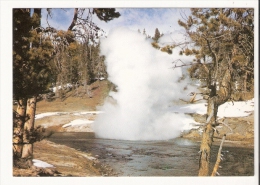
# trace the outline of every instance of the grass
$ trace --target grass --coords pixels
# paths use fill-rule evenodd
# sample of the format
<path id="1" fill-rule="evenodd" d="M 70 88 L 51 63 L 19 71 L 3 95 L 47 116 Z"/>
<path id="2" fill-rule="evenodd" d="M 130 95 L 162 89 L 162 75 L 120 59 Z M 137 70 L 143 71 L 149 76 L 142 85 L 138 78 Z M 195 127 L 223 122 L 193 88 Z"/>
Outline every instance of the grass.
<path id="1" fill-rule="evenodd" d="M 88 97 L 88 95 L 84 93 L 83 88 L 83 86 L 79 88 L 79 92 L 78 95 L 80 96 L 76 96 L 76 90 L 71 91 L 65 94 L 65 98 L 63 100 L 59 98 L 54 99 L 54 100 L 49 102 L 44 100 L 38 102 L 37 105 L 36 114 L 47 112 L 64 112 L 83 111 L 87 111 L 96 110 L 97 106 L 99 106 L 103 105 L 105 97 L 108 95 L 109 89 L 109 82 L 105 80 L 101 81 L 97 81 L 90 85 L 90 89 L 92 89 L 92 97 Z"/>

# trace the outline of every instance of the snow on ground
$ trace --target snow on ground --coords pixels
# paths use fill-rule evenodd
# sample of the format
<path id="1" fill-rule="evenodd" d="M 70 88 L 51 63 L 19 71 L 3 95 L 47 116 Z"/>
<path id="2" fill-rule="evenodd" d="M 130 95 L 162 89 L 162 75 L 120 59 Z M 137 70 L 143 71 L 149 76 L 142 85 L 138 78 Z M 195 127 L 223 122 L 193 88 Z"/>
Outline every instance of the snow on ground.
<path id="1" fill-rule="evenodd" d="M 223 104 L 219 107 L 218 113 L 218 117 L 220 118 L 227 117 L 244 117 L 250 115 L 254 110 L 254 98 L 251 100 L 247 101 L 227 102 Z M 182 113 L 193 113 L 202 114 L 200 115 L 206 114 L 207 110 L 207 104 L 205 103 L 196 103 L 198 104 L 193 104 L 179 105 L 168 108 L 171 112 Z M 35 119 L 40 119 L 44 117 L 52 116 L 57 115 L 63 115 L 70 114 L 78 116 L 83 115 L 92 114 L 97 114 L 104 113 L 101 111 L 88 111 L 84 112 L 71 112 L 73 113 L 65 112 L 52 112 L 42 113 L 35 116 Z M 76 119 L 62 126 L 64 128 L 70 127 L 85 126 L 90 125 L 95 121 L 93 121 L 86 119 Z M 184 124 L 182 130 L 186 130 L 195 129 L 199 127 L 200 123 L 196 122 L 195 122 L 193 118 L 186 118 L 183 121 Z"/>
<path id="2" fill-rule="evenodd" d="M 218 111 L 218 117 L 222 118 L 225 117 L 245 117 L 251 114 L 254 110 L 254 97 L 252 100 L 246 101 L 234 102 L 234 104 L 231 102 L 226 102 L 225 104 L 221 105 Z"/>
<path id="3" fill-rule="evenodd" d="M 250 115 L 254 110 L 254 98 L 251 100 L 245 101 L 227 102 L 219 106 L 218 112 L 217 116 L 220 118 L 227 117 L 244 117 Z M 179 113 L 193 113 L 202 114 L 202 115 L 207 113 L 207 103 L 198 103 L 196 104 L 192 104 L 175 106 L 170 108 L 171 111 Z"/>
<path id="4" fill-rule="evenodd" d="M 52 168 L 54 167 L 54 166 L 50 164 L 40 160 L 34 159 L 32 161 L 34 166 L 45 168 L 49 168 L 47 167 Z"/>
<path id="5" fill-rule="evenodd" d="M 69 123 L 62 126 L 64 128 L 72 126 L 72 127 L 75 126 L 87 125 L 92 123 L 94 122 L 87 119 L 77 119 L 75 120 L 74 120 Z"/>
<path id="6" fill-rule="evenodd" d="M 104 112 L 100 111 L 87 111 L 85 112 L 76 112 L 72 114 L 77 116 L 80 115 L 93 114 L 99 114 Z"/>
<path id="7" fill-rule="evenodd" d="M 101 111 L 88 111 L 84 112 L 73 112 L 75 113 L 71 112 L 73 113 L 69 112 L 48 112 L 35 115 L 35 119 L 40 119 L 46 117 L 58 115 L 61 115 L 72 114 L 77 116 L 81 115 L 92 114 L 99 114 L 103 112 Z"/>
<path id="8" fill-rule="evenodd" d="M 245 117 L 250 115 L 254 110 L 254 98 L 251 100 L 247 101 L 227 102 L 221 105 L 218 110 L 218 115 L 217 113 L 218 118 L 229 117 Z M 170 111 L 178 113 L 195 113 L 203 115 L 207 113 L 207 103 L 199 103 L 195 104 L 190 104 L 174 106 L 169 108 Z M 183 124 L 182 130 L 185 131 L 193 129 L 198 129 L 201 124 L 202 123 L 195 122 L 193 118 L 186 118 L 182 120 Z"/>
<path id="9" fill-rule="evenodd" d="M 60 112 L 45 112 L 47 113 L 43 113 L 35 115 L 35 119 L 40 119 L 46 117 L 57 115 L 59 115 Z"/>
<path id="10" fill-rule="evenodd" d="M 201 123 L 197 122 L 191 117 L 186 117 L 182 119 L 183 124 L 182 131 L 188 131 L 192 129 L 198 129 L 200 127 Z"/>
<path id="11" fill-rule="evenodd" d="M 170 106 L 170 111 L 172 111 L 178 113 L 192 113 L 203 114 L 201 115 L 206 114 L 207 110 L 207 104 L 205 103 L 198 103 L 196 104 L 192 104 L 178 105 L 171 107 Z"/>

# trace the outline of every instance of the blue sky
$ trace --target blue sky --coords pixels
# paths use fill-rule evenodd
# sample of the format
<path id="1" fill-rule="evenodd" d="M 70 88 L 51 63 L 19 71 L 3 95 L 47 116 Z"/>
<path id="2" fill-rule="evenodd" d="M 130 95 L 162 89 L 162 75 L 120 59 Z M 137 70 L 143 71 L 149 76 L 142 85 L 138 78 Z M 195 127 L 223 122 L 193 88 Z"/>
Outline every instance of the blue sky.
<path id="1" fill-rule="evenodd" d="M 178 19 L 182 19 L 181 14 L 189 14 L 189 8 L 182 9 L 174 8 L 119 8 L 115 9 L 122 15 L 120 17 L 108 22 L 101 21 L 95 16 L 93 16 L 93 21 L 101 28 L 108 33 L 110 29 L 117 27 L 125 26 L 133 30 L 137 30 L 140 29 L 141 33 L 144 28 L 149 35 L 153 36 L 156 28 L 158 28 L 161 33 L 167 33 L 180 31 L 181 27 L 177 23 Z M 67 9 L 54 8 L 52 11 L 52 17 L 48 17 L 48 21 L 49 25 L 58 29 L 62 29 L 67 30 L 71 22 L 73 17 L 73 13 L 74 9 Z M 43 9 L 42 22 L 42 26 L 48 26 L 46 19 L 47 11 L 46 9 Z"/>

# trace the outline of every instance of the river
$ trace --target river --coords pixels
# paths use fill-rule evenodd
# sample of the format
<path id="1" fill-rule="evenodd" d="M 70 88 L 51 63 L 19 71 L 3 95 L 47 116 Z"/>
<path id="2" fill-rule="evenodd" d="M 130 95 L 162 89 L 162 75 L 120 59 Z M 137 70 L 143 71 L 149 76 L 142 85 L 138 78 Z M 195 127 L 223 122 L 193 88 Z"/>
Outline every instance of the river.
<path id="1" fill-rule="evenodd" d="M 49 140 L 58 144 L 62 144 L 81 151 L 83 152 L 90 153 L 102 163 L 108 165 L 113 169 L 117 176 L 198 176 L 199 160 L 199 151 L 200 143 L 190 140 L 182 138 L 178 138 L 169 140 L 157 141 L 137 141 L 115 140 L 95 138 L 94 133 L 74 132 L 69 133 L 54 133 L 49 139 Z M 240 147 L 228 146 L 224 143 L 223 150 L 222 148 L 223 160 L 221 163 L 221 167 L 218 171 L 221 176 L 254 176 L 254 149 L 252 148 Z M 217 144 L 212 146 L 211 169 L 212 169 L 215 162 L 219 146 Z"/>

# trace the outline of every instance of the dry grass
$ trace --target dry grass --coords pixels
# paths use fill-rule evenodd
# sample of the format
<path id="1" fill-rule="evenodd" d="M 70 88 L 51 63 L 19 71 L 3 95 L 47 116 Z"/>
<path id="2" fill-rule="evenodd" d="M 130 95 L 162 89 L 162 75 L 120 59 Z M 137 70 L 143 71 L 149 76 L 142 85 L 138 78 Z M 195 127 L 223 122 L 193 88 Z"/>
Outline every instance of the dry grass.
<path id="1" fill-rule="evenodd" d="M 84 93 L 83 88 L 84 87 L 80 87 L 79 90 L 78 96 L 76 96 L 76 90 L 67 93 L 65 98 L 63 99 L 57 98 L 54 100 L 49 102 L 44 100 L 38 102 L 37 105 L 36 114 L 42 113 L 45 112 L 64 112 L 83 111 L 96 110 L 96 107 L 99 106 L 103 105 L 105 97 L 107 96 L 109 89 L 109 82 L 105 80 L 103 81 L 97 81 L 92 84 L 91 83 L 90 89 L 92 89 L 92 98 L 88 97 L 88 95 Z"/>
<path id="2" fill-rule="evenodd" d="M 60 176 L 75 176 L 79 177 L 90 176 L 100 176 L 104 173 L 109 173 L 107 172 L 112 170 L 105 168 L 100 164 L 98 160 L 91 159 L 91 154 L 84 153 L 68 147 L 63 145 L 58 145 L 46 140 L 42 140 L 44 141 L 34 143 L 34 159 L 38 159 L 53 165 L 55 166 L 55 170 L 60 173 Z M 25 169 L 13 168 L 13 176 L 36 176 L 35 170 L 31 169 Z"/>

